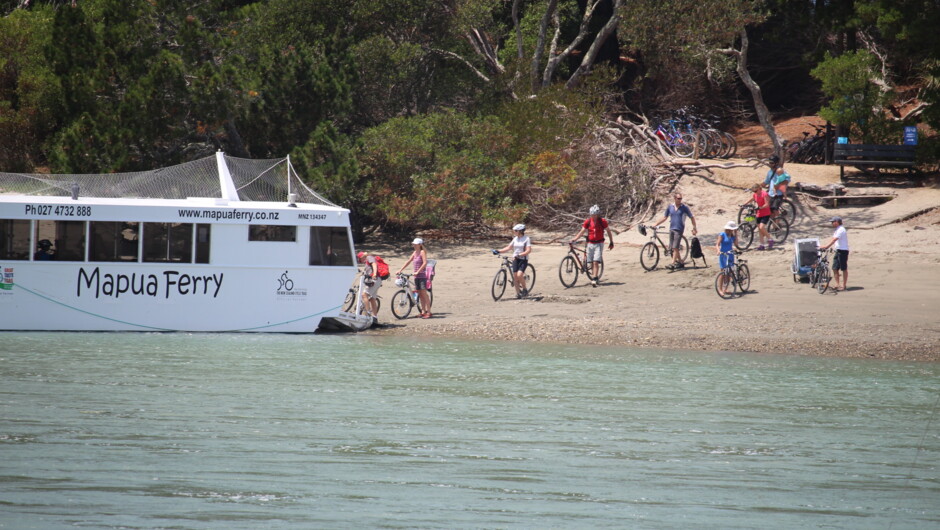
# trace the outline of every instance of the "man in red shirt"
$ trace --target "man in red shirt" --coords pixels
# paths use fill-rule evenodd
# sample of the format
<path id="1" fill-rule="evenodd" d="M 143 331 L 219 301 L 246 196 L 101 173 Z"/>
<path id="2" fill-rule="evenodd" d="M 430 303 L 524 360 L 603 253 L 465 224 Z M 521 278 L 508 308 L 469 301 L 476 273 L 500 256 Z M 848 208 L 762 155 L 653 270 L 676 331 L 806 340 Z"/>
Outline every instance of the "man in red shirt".
<path id="1" fill-rule="evenodd" d="M 604 235 L 605 230 L 610 240 L 608 248 L 611 251 L 614 247 L 613 236 L 608 224 L 607 220 L 600 216 L 600 209 L 598 205 L 593 205 L 589 211 L 590 216 L 584 221 L 578 234 L 573 238 L 572 243 L 576 242 L 586 231 L 588 241 L 586 257 L 587 264 L 592 267 L 592 286 L 597 287 L 600 264 L 603 260 L 602 254 L 605 240 Z"/>

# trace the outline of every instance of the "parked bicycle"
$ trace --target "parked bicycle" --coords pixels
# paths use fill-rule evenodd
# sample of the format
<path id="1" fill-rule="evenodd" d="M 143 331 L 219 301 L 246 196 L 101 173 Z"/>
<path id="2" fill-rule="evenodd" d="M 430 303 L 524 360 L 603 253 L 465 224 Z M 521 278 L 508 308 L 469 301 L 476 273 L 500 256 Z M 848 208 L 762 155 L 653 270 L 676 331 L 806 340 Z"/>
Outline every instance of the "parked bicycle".
<path id="1" fill-rule="evenodd" d="M 672 251 L 667 244 L 660 236 L 660 230 L 665 230 L 664 226 L 653 227 L 640 224 L 637 229 L 643 236 L 647 235 L 649 229 L 651 230 L 650 241 L 645 244 L 641 249 L 640 259 L 642 267 L 648 271 L 655 269 L 658 264 L 660 257 L 660 246 L 665 256 L 672 256 Z M 681 236 L 680 256 L 682 263 L 688 260 L 690 247 L 687 237 Z"/>
<path id="2" fill-rule="evenodd" d="M 359 270 L 355 279 L 347 294 L 342 307 L 342 311 L 347 312 L 355 312 L 359 314 L 365 314 L 367 310 L 365 303 L 356 303 L 361 300 L 360 292 L 364 292 L 368 286 L 368 279 L 363 277 L 363 271 Z M 376 302 L 378 311 L 381 306 L 381 297 L 377 295 L 373 298 Z"/>
<path id="3" fill-rule="evenodd" d="M 569 248 L 568 254 L 562 260 L 559 266 L 559 277 L 563 286 L 569 288 L 574 286 L 580 273 L 585 274 L 589 281 L 599 281 L 604 272 L 604 265 L 603 261 L 599 262 L 598 275 L 594 278 L 591 265 L 586 260 L 586 242 L 583 248 L 575 246 L 574 243 L 568 242 Z"/>
<path id="4" fill-rule="evenodd" d="M 832 273 L 829 262 L 829 257 L 832 253 L 831 249 L 825 250 L 817 250 L 817 254 L 818 258 L 809 275 L 811 286 L 817 290 L 821 294 L 825 293 L 829 286 L 832 277 Z"/>
<path id="5" fill-rule="evenodd" d="M 734 264 L 721 268 L 715 279 L 715 288 L 718 295 L 724 299 L 728 299 L 738 295 L 738 290 L 743 294 L 749 290 L 751 277 L 748 267 L 740 251 L 722 252 L 721 254 L 729 257 L 728 262 L 730 263 L 730 257 L 735 256 Z"/>
<path id="6" fill-rule="evenodd" d="M 401 273 L 397 275 L 395 285 L 402 288 L 393 295 L 391 308 L 392 312 L 396 318 L 401 319 L 407 318 L 411 312 L 413 307 L 418 306 L 419 314 L 426 312 L 421 306 L 421 302 L 412 280 L 412 274 Z M 428 293 L 430 302 L 433 306 L 433 291 L 429 288 Z"/>
<path id="7" fill-rule="evenodd" d="M 682 132 L 676 129 L 674 120 L 668 120 L 657 124 L 655 131 L 655 135 L 676 153 L 677 156 L 684 158 L 691 157 L 695 149 L 695 137 L 688 133 Z"/>
<path id="8" fill-rule="evenodd" d="M 503 295 L 506 289 L 507 283 L 511 286 L 515 287 L 514 278 L 514 274 L 512 270 L 513 259 L 505 256 L 498 256 L 502 258 L 502 263 L 493 280 L 491 291 L 494 301 L 498 301 Z M 525 284 L 529 293 L 533 290 L 536 279 L 536 271 L 532 264 L 528 262 L 524 273 Z"/>
<path id="9" fill-rule="evenodd" d="M 756 207 L 751 203 L 742 205 L 740 211 L 743 212 L 742 221 L 739 225 L 738 232 L 735 242 L 735 247 L 742 251 L 748 249 L 752 244 L 755 233 L 759 230 L 756 219 Z M 790 224 L 784 216 L 779 215 L 776 217 L 772 217 L 768 220 L 767 229 L 771 240 L 776 244 L 782 244 L 788 237 L 790 230 Z"/>

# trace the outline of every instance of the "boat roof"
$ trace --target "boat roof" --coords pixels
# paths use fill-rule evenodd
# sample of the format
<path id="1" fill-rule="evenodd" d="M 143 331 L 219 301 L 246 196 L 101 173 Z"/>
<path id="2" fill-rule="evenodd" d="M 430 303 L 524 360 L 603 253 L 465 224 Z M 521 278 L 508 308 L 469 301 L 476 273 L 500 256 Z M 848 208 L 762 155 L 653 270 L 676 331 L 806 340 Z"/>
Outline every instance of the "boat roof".
<path id="1" fill-rule="evenodd" d="M 39 198 L 51 199 L 80 196 L 84 202 L 103 204 L 127 204 L 129 199 L 136 203 L 163 204 L 188 204 L 199 203 L 206 206 L 283 207 L 285 203 L 325 207 L 340 208 L 305 185 L 294 170 L 288 157 L 276 159 L 247 159 L 232 157 L 219 152 L 215 155 L 165 168 L 137 172 L 102 174 L 36 174 L 0 172 L 0 199 L 11 199 L 15 196 L 31 196 L 39 202 L 47 202 Z"/>

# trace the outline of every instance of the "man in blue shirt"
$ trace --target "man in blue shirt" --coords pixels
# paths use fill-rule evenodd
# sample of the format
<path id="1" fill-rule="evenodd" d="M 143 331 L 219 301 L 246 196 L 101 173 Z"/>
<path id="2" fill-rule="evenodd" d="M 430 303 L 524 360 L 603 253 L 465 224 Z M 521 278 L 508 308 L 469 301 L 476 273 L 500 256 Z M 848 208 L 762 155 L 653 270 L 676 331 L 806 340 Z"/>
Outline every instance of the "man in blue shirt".
<path id="1" fill-rule="evenodd" d="M 685 265 L 681 259 L 680 251 L 682 242 L 682 238 L 685 226 L 684 222 L 685 216 L 691 220 L 693 227 L 692 234 L 694 237 L 697 233 L 697 227 L 695 219 L 689 207 L 682 203 L 682 195 L 677 192 L 674 197 L 674 204 L 670 204 L 667 208 L 663 217 L 658 221 L 652 224 L 652 226 L 657 226 L 668 218 L 670 221 L 670 245 L 673 255 L 673 263 L 666 267 L 670 269 L 681 268 Z"/>

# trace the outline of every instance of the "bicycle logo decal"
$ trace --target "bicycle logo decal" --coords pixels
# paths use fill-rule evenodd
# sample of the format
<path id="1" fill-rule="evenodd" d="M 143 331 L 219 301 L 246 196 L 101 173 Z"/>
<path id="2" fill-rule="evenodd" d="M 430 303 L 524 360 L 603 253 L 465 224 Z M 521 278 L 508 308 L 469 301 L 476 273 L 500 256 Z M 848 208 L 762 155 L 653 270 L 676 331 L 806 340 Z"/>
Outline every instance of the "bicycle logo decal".
<path id="1" fill-rule="evenodd" d="M 296 288 L 293 280 L 288 275 L 288 271 L 284 271 L 277 279 L 278 285 L 276 292 L 277 298 L 282 299 L 292 299 L 305 298 L 307 295 L 307 290 L 304 288 Z"/>

